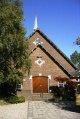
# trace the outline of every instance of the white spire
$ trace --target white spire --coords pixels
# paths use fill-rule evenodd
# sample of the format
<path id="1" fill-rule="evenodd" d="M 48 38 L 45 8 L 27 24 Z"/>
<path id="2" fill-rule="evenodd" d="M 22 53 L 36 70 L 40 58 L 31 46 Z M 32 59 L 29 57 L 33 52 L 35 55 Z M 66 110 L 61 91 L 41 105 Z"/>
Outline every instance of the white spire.
<path id="1" fill-rule="evenodd" d="M 35 31 L 38 27 L 37 16 L 35 18 L 34 25 L 34 29 Z"/>

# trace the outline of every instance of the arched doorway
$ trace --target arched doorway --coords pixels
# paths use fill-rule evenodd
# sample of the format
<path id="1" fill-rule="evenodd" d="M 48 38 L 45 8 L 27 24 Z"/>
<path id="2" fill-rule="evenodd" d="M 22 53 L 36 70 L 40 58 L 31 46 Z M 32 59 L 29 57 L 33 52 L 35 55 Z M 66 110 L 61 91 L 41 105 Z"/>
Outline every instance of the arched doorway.
<path id="1" fill-rule="evenodd" d="M 48 93 L 48 77 L 44 76 L 34 76 L 33 79 L 33 93 Z"/>

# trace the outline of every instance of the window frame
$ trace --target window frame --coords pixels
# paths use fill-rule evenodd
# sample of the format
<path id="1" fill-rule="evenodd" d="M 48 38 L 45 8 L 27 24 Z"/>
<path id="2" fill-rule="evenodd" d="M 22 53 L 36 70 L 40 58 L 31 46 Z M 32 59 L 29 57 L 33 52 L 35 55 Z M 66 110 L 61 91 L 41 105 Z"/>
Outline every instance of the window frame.
<path id="1" fill-rule="evenodd" d="M 64 82 L 59 82 L 58 80 L 58 87 L 64 87 Z"/>
<path id="2" fill-rule="evenodd" d="M 33 44 L 38 45 L 43 44 L 43 41 L 42 43 L 38 37 L 33 43 Z"/>
<path id="3" fill-rule="evenodd" d="M 16 84 L 16 89 L 17 91 L 21 91 L 22 89 L 22 84 Z"/>

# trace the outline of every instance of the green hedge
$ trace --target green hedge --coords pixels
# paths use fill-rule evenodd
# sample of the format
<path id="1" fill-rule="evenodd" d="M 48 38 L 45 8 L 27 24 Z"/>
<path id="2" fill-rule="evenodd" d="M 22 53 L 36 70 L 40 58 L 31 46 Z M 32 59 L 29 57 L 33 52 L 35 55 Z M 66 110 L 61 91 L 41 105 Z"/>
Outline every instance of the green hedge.
<path id="1" fill-rule="evenodd" d="M 26 102 L 25 101 L 25 97 L 21 96 L 19 96 L 18 99 L 18 103 Z"/>
<path id="2" fill-rule="evenodd" d="M 22 96 L 18 96 L 14 95 L 9 97 L 8 98 L 7 96 L 6 101 L 13 104 L 16 103 L 20 103 L 25 102 L 25 98 Z"/>

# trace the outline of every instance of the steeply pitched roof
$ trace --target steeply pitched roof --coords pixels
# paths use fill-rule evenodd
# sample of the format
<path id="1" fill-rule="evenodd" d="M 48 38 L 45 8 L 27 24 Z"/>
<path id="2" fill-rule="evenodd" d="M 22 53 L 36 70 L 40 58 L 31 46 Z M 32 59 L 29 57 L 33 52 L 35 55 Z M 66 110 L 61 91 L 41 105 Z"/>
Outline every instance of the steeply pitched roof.
<path id="1" fill-rule="evenodd" d="M 44 37 L 42 38 L 45 38 L 50 45 L 57 50 L 62 57 L 76 70 L 77 68 L 76 67 L 65 54 L 52 42 L 39 28 L 34 31 L 32 33 L 28 38 L 29 39 L 31 37 L 37 32 L 42 36 Z"/>

